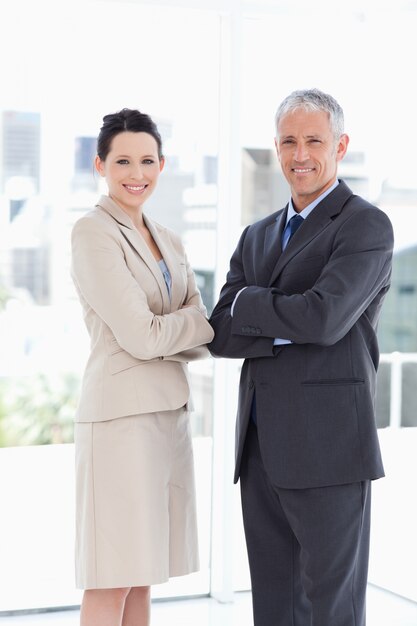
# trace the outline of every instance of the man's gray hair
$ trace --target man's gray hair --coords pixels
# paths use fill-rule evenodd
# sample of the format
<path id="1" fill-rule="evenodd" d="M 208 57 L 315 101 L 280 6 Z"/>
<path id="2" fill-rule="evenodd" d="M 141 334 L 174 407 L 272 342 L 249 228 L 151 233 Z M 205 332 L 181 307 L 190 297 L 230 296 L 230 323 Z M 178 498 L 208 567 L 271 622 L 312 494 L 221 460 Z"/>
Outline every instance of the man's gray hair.
<path id="1" fill-rule="evenodd" d="M 284 115 L 301 108 L 307 111 L 323 111 L 329 114 L 330 123 L 336 142 L 344 132 L 344 116 L 342 108 L 332 96 L 314 88 L 315 89 L 298 90 L 294 91 L 282 101 L 277 110 L 275 117 L 275 127 L 277 132 L 279 122 Z"/>

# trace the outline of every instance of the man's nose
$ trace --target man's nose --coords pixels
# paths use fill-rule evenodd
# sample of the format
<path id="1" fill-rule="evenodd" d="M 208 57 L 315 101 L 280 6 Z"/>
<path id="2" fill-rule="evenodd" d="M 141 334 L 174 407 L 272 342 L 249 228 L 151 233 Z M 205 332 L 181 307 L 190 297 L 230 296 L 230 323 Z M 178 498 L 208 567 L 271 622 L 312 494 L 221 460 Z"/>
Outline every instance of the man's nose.
<path id="1" fill-rule="evenodd" d="M 303 143 L 298 143 L 295 148 L 294 157 L 294 159 L 298 162 L 303 162 L 309 159 L 309 153 L 307 147 L 308 146 Z"/>

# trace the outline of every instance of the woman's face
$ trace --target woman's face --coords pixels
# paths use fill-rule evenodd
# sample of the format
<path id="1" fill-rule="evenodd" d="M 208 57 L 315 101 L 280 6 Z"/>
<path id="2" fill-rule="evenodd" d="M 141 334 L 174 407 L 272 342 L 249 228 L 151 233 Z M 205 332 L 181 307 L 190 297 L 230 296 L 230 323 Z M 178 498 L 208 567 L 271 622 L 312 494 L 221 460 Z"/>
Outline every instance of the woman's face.
<path id="1" fill-rule="evenodd" d="M 120 133 L 113 138 L 108 155 L 103 162 L 97 155 L 95 163 L 96 168 L 100 175 L 106 178 L 110 196 L 120 207 L 128 212 L 135 211 L 149 198 L 157 184 L 159 175 L 164 165 L 164 159 L 159 160 L 157 143 L 153 136 L 145 132 L 133 132 L 128 131 Z"/>

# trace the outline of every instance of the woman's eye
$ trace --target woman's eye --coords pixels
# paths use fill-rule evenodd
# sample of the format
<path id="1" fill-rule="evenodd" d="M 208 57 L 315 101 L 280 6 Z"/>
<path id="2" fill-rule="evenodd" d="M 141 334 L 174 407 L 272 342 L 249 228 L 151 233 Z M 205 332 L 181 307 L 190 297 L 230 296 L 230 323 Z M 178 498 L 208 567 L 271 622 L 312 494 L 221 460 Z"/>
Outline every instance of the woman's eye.
<path id="1" fill-rule="evenodd" d="M 144 159 L 143 162 L 145 164 L 153 164 L 154 162 L 154 160 L 152 159 Z"/>
<path id="2" fill-rule="evenodd" d="M 120 159 L 116 162 L 119 164 L 123 165 L 128 164 L 128 160 L 126 159 Z"/>

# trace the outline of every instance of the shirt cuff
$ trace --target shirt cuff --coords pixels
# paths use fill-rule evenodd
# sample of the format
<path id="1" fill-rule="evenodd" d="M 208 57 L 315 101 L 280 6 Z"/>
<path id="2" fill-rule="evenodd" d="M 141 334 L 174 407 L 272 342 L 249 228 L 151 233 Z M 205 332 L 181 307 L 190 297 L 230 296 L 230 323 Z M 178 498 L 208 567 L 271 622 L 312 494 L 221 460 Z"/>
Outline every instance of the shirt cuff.
<path id="1" fill-rule="evenodd" d="M 233 317 L 233 312 L 237 299 L 243 290 L 247 288 L 246 286 L 239 290 L 235 297 L 231 306 L 230 313 L 231 317 Z"/>

